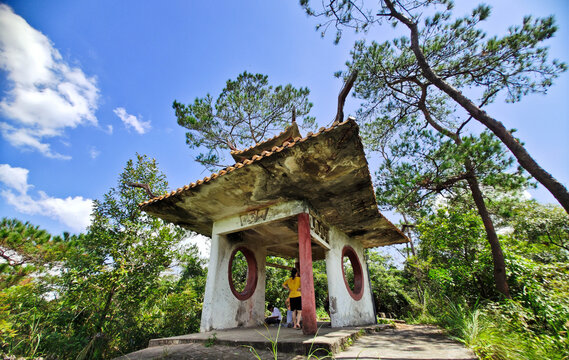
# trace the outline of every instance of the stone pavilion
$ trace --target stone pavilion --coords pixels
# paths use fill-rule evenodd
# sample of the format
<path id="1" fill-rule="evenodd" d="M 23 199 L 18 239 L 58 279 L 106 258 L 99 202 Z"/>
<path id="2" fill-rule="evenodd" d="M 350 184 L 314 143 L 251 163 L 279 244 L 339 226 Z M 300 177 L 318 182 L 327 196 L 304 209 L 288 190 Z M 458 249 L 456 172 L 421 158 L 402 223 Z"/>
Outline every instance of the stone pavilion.
<path id="1" fill-rule="evenodd" d="M 162 196 L 151 199 L 140 205 L 145 212 L 211 238 L 211 249 L 201 322 L 201 331 L 258 325 L 264 321 L 266 269 L 266 257 L 270 255 L 298 259 L 301 281 L 303 330 L 305 334 L 314 334 L 317 330 L 312 261 L 326 259 L 331 327 L 355 326 L 375 323 L 374 306 L 364 253 L 364 249 L 407 242 L 406 236 L 379 212 L 357 124 L 352 117 L 347 120 L 301 137 L 296 122 L 273 138 L 244 150 L 230 152 L 236 163 L 209 176 Z M 247 280 L 243 291 L 237 290 L 232 282 L 231 269 L 234 257 L 240 251 L 247 260 Z M 349 284 L 345 277 L 343 263 L 345 257 L 352 265 L 354 276 L 353 284 Z"/>

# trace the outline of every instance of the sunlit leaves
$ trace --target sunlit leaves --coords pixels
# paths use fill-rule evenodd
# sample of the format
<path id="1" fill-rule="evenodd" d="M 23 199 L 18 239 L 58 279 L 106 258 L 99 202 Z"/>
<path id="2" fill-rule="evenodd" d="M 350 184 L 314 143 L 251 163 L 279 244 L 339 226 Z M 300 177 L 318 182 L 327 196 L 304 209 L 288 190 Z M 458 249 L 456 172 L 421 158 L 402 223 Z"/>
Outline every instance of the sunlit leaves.
<path id="1" fill-rule="evenodd" d="M 300 126 L 307 128 L 313 128 L 315 119 L 308 115 L 313 104 L 308 101 L 309 90 L 305 88 L 296 89 L 291 84 L 274 86 L 269 84 L 267 75 L 244 72 L 234 80 L 228 80 L 225 87 L 215 101 L 209 93 L 203 98 L 196 98 L 193 103 L 187 105 L 174 101 L 173 105 L 179 125 L 189 130 L 186 134 L 186 142 L 190 148 L 198 148 L 203 151 L 196 157 L 196 161 L 211 169 L 224 165 L 220 163 L 224 158 L 221 151 L 235 147 L 243 149 L 262 141 L 282 130 L 291 123 L 294 111 L 297 118 L 302 120 Z"/>

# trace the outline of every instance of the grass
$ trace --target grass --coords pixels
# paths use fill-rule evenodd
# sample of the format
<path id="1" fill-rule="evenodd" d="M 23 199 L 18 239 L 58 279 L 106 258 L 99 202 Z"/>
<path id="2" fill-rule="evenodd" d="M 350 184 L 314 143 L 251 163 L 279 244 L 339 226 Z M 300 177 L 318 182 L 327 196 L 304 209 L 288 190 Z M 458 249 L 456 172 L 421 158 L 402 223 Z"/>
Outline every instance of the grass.
<path id="1" fill-rule="evenodd" d="M 214 332 L 206 341 L 204 345 L 206 347 L 210 347 L 214 345 L 217 340 L 217 334 Z"/>
<path id="2" fill-rule="evenodd" d="M 462 343 L 473 351 L 480 359 L 489 360 L 532 360 L 536 359 L 569 360 L 569 341 L 566 334 L 560 332 L 555 336 L 534 333 L 530 330 L 516 327 L 502 317 L 477 306 L 471 309 L 463 304 L 449 302 L 445 308 L 445 312 L 437 318 L 437 324 L 443 327 L 452 338 Z"/>
<path id="3" fill-rule="evenodd" d="M 264 324 L 265 327 L 267 331 L 267 336 L 257 331 L 257 333 L 267 340 L 271 343 L 271 353 L 273 354 L 274 360 L 278 360 L 278 337 L 280 333 L 281 327 L 281 326 L 280 322 L 276 333 L 275 338 L 273 338 L 267 325 L 268 324 Z M 256 349 L 253 346 L 249 345 L 243 345 L 243 346 L 248 348 L 250 352 L 254 355 L 256 359 L 261 360 L 262 360 Z"/>
<path id="4" fill-rule="evenodd" d="M 319 328 L 314 336 L 306 359 L 308 360 L 311 359 L 319 360 L 324 359 L 333 359 L 333 355 L 326 349 L 320 348 L 313 349 L 315 339 L 318 335 Z M 274 338 L 273 338 L 267 325 L 265 323 L 265 327 L 267 331 L 267 336 L 257 331 L 263 338 L 270 342 L 271 346 L 271 353 L 274 360 L 278 360 L 278 339 L 280 332 L 281 328 L 281 324 L 279 324 L 277 331 Z M 250 345 L 242 345 L 247 348 L 257 360 L 262 360 L 256 349 Z M 324 352 L 327 354 L 318 356 L 317 354 L 322 353 L 320 352 Z"/>

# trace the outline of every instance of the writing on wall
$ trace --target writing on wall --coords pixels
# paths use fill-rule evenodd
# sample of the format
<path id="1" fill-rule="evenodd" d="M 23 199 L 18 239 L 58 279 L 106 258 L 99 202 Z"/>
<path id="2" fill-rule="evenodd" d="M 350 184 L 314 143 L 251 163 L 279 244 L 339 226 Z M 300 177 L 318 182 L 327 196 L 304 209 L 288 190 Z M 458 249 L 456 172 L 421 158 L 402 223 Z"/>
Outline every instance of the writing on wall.
<path id="1" fill-rule="evenodd" d="M 240 216 L 240 220 L 241 226 L 251 225 L 266 220 L 269 209 L 270 208 L 265 208 L 263 209 L 253 210 L 241 215 Z"/>

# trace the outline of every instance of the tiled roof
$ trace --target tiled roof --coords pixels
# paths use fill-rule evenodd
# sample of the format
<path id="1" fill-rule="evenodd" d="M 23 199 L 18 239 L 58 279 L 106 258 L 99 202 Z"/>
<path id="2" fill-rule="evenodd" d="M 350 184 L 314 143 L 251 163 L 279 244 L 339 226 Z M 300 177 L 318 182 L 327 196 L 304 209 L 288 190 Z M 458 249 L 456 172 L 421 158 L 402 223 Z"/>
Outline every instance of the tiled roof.
<path id="1" fill-rule="evenodd" d="M 273 137 L 257 143 L 256 144 L 244 149 L 240 150 L 233 150 L 229 153 L 232 155 L 235 155 L 243 153 L 253 149 L 254 148 L 261 146 L 264 144 L 274 140 L 278 138 L 284 134 L 288 131 L 288 126 L 287 128 L 278 134 L 274 136 Z"/>
<path id="2" fill-rule="evenodd" d="M 282 144 L 282 146 L 275 146 L 269 151 L 264 151 L 259 155 L 255 155 L 251 158 L 235 164 L 210 175 L 204 178 L 166 194 L 158 197 L 153 198 L 138 205 L 142 207 L 150 204 L 178 194 L 213 180 L 219 177 L 227 174 L 235 170 L 251 164 L 264 158 L 280 152 L 287 148 L 291 148 L 298 143 L 301 143 L 311 138 L 316 137 L 324 132 L 328 132 L 337 127 L 343 126 L 349 122 L 350 118 L 344 122 L 331 124 L 333 125 L 328 128 L 321 127 L 317 133 L 308 132 L 304 138 L 298 137 L 295 138 L 291 141 L 287 141 Z M 247 151 L 253 148 L 276 138 L 282 134 L 282 133 L 274 137 L 256 145 L 241 151 L 235 151 L 236 154 Z M 231 152 L 233 155 L 234 151 Z"/>

